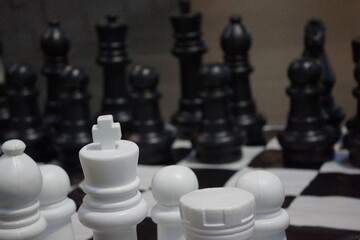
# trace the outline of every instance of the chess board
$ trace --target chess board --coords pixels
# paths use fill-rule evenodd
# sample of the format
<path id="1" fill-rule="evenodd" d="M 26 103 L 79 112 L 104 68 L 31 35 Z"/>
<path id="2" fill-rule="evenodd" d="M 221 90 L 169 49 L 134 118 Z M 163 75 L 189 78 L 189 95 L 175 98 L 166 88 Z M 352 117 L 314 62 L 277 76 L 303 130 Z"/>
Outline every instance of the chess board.
<path id="1" fill-rule="evenodd" d="M 191 149 L 191 142 L 178 139 L 173 146 L 174 158 L 178 164 L 190 167 L 195 173 L 198 178 L 200 188 L 217 187 L 230 187 L 235 185 L 237 179 L 243 174 L 254 169 L 265 169 L 274 173 L 282 180 L 285 188 L 286 197 L 283 206 L 288 212 L 290 216 L 290 226 L 287 230 L 287 240 L 303 240 L 322 239 L 326 240 L 339 239 L 343 240 L 360 239 L 360 169 L 352 166 L 348 163 L 348 153 L 341 148 L 341 141 L 335 146 L 336 152 L 334 159 L 317 167 L 302 169 L 284 165 L 281 153 L 281 148 L 275 136 L 282 126 L 265 126 L 267 142 L 266 146 L 249 147 L 244 145 L 242 157 L 239 161 L 227 164 L 204 164 L 196 162 L 195 153 Z M 155 203 L 151 191 L 151 180 L 153 176 L 162 166 L 149 166 L 139 165 L 138 172 L 141 182 L 139 188 L 148 204 L 150 209 Z M 156 225 L 149 217 L 150 210 L 148 216 L 138 227 L 138 240 L 156 240 Z M 72 219 L 77 240 L 91 239 L 91 230 L 87 229 L 80 224 L 75 213 Z M 78 184 L 74 184 L 69 196 L 80 206 L 84 194 Z"/>

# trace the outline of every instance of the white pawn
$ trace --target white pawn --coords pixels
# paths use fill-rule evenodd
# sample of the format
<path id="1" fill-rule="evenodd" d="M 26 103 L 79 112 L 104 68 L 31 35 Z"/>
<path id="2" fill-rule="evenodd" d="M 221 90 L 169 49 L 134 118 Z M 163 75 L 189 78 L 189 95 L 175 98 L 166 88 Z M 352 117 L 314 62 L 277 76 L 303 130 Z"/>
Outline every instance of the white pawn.
<path id="1" fill-rule="evenodd" d="M 180 198 L 180 207 L 182 222 L 185 232 L 185 240 L 251 240 L 254 233 L 255 200 L 253 195 L 247 191 L 237 188 L 208 188 L 206 189 L 197 190 L 186 194 Z"/>
<path id="2" fill-rule="evenodd" d="M 40 215 L 38 198 L 42 187 L 42 177 L 38 166 L 33 159 L 24 153 L 25 147 L 24 141 L 16 140 L 9 140 L 2 145 L 2 149 L 4 153 L 0 158 L 0 240 L 39 240 L 47 225 L 46 220 Z"/>
<path id="3" fill-rule="evenodd" d="M 158 203 L 152 208 L 151 215 L 152 220 L 157 224 L 157 240 L 179 240 L 183 238 L 183 234 L 179 206 L 179 201 L 180 197 L 187 193 L 198 189 L 199 186 L 197 178 L 193 171 L 188 167 L 177 165 L 171 165 L 173 166 L 168 166 L 161 169 L 153 176 L 151 188 L 154 198 Z"/>
<path id="4" fill-rule="evenodd" d="M 59 166 L 47 164 L 39 167 L 43 178 L 43 186 L 39 197 L 40 203 L 40 211 L 47 221 L 48 226 L 43 235 L 45 240 L 61 240 L 65 239 L 70 240 L 74 240 L 74 233 L 71 221 L 71 216 L 76 212 L 76 206 L 73 200 L 67 197 L 70 187 L 70 179 L 66 172 Z"/>
<path id="5" fill-rule="evenodd" d="M 140 181 L 137 175 L 137 168 L 139 149 L 135 143 L 121 139 L 121 131 L 119 123 L 114 123 L 111 115 L 97 117 L 97 125 L 92 126 L 93 142 L 85 146 L 80 150 L 79 155 L 82 168 L 85 176 L 82 188 L 86 194 L 83 200 L 83 203 L 79 209 L 78 214 L 80 222 L 87 227 L 93 230 L 93 240 L 137 240 L 136 226 L 146 217 L 147 209 L 147 205 L 138 189 Z"/>
<path id="6" fill-rule="evenodd" d="M 255 232 L 253 240 L 286 240 L 286 235 L 285 231 L 289 225 L 290 221 L 288 213 L 283 209 L 281 207 L 285 198 L 284 188 L 280 179 L 274 174 L 270 172 L 262 170 L 255 170 L 247 173 L 240 177 L 237 182 L 236 187 L 242 188 L 252 193 L 255 197 L 256 205 L 255 228 Z"/>

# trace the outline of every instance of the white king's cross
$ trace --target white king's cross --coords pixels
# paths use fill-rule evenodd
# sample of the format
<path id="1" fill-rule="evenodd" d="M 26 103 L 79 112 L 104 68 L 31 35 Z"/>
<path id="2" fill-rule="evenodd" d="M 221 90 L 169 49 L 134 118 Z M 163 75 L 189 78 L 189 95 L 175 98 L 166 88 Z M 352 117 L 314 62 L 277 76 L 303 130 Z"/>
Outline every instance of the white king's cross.
<path id="1" fill-rule="evenodd" d="M 92 130 L 93 142 L 99 142 L 102 150 L 111 149 L 115 149 L 115 143 L 116 141 L 121 139 L 121 128 L 119 123 L 118 122 L 114 123 L 113 120 L 113 116 L 111 115 L 102 115 L 104 116 L 99 116 L 97 120 L 97 125 L 92 126 Z"/>

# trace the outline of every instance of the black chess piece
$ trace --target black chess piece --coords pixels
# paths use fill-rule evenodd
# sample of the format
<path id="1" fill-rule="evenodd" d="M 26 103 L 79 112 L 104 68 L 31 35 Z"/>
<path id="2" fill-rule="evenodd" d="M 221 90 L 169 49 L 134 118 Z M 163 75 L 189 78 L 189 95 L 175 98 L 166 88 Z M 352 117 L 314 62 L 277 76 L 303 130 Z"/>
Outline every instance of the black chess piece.
<path id="1" fill-rule="evenodd" d="M 60 116 L 61 115 L 60 110 L 59 89 L 61 84 L 59 81 L 59 71 L 67 65 L 68 61 L 68 53 L 70 49 L 70 41 L 68 36 L 60 27 L 59 21 L 55 20 L 49 21 L 48 27 L 45 31 L 41 38 L 40 42 L 42 51 L 44 56 L 44 62 L 42 70 L 42 74 L 46 77 L 47 83 L 47 98 L 45 103 L 44 116 L 44 121 L 51 129 L 55 131 L 61 119 Z"/>
<path id="2" fill-rule="evenodd" d="M 233 120 L 229 109 L 230 93 L 227 84 L 231 77 L 230 69 L 225 64 L 209 64 L 201 67 L 201 78 L 202 90 L 200 93 L 203 102 L 202 107 L 202 118 L 199 131 L 193 140 L 193 145 L 197 152 L 197 157 L 200 162 L 211 163 L 217 164 L 222 163 L 232 162 L 240 159 L 241 155 L 241 145 L 243 141 L 243 136 Z"/>
<path id="3" fill-rule="evenodd" d="M 8 103 L 10 116 L 9 127 L 1 142 L 12 139 L 19 139 L 25 142 L 26 146 L 26 153 L 38 162 L 48 162 L 53 160 L 54 153 L 50 140 L 49 131 L 44 127 L 38 103 L 38 97 L 39 93 L 36 87 L 36 71 L 31 65 L 12 63 L 6 70 L 6 95 Z"/>
<path id="4" fill-rule="evenodd" d="M 199 126 L 201 118 L 201 99 L 199 96 L 199 71 L 202 64 L 202 56 L 208 50 L 201 38 L 202 34 L 201 29 L 202 14 L 198 13 L 190 13 L 190 0 L 179 0 L 180 7 L 181 11 L 180 15 L 172 16 L 171 19 L 172 26 L 175 33 L 175 42 L 171 53 L 179 59 L 181 82 L 181 98 L 179 104 L 179 108 L 172 118 L 172 123 L 178 128 L 178 137 L 188 139 L 191 137 L 192 133 L 196 131 Z"/>
<path id="5" fill-rule="evenodd" d="M 351 163 L 355 166 L 360 167 L 360 36 L 352 41 L 353 60 L 355 64 L 354 75 L 357 83 L 357 87 L 353 91 L 353 95 L 357 100 L 357 111 L 355 116 L 347 122 L 349 127 L 349 122 L 351 122 L 351 128 L 348 127 L 348 132 L 344 138 L 344 144 L 345 148 L 349 150 L 350 154 L 349 155 L 349 159 Z"/>
<path id="6" fill-rule="evenodd" d="M 252 96 L 249 76 L 253 69 L 249 62 L 249 58 L 248 53 L 251 46 L 251 36 L 247 29 L 242 22 L 240 16 L 232 16 L 230 19 L 230 24 L 225 29 L 221 37 L 221 45 L 224 52 L 224 58 L 225 62 L 229 67 L 231 71 L 231 76 L 230 85 L 232 90 L 231 103 L 231 110 L 236 122 L 240 128 L 246 134 L 245 145 L 264 145 L 265 141 L 263 131 L 263 127 L 267 120 L 261 115 L 257 113 L 256 104 Z"/>
<path id="7" fill-rule="evenodd" d="M 139 164 L 172 164 L 171 150 L 171 146 L 174 141 L 175 137 L 174 133 L 164 128 L 164 124 L 160 114 L 159 101 L 162 95 L 156 90 L 159 80 L 159 75 L 157 71 L 153 66 L 134 66 L 130 79 L 133 90 L 131 94 L 133 105 L 133 115 L 131 133 L 128 138 L 130 140 L 138 144 L 140 150 L 139 155 Z"/>
<path id="8" fill-rule="evenodd" d="M 8 127 L 9 119 L 9 112 L 6 97 L 6 87 L 5 68 L 5 63 L 3 57 L 3 50 L 1 40 L 0 42 L 0 139 L 3 137 L 6 132 Z"/>
<path id="9" fill-rule="evenodd" d="M 60 93 L 61 111 L 62 115 L 58 130 L 54 139 L 55 146 L 57 151 L 57 159 L 67 171 L 69 174 L 77 171 L 81 171 L 80 160 L 79 162 L 78 154 L 81 148 L 92 141 L 91 132 L 91 124 L 92 122 L 89 103 L 91 96 L 87 89 L 89 78 L 87 73 L 82 68 L 70 66 L 68 65 L 62 69 L 59 78 L 62 83 L 60 90 L 59 88 Z"/>
<path id="10" fill-rule="evenodd" d="M 322 73 L 320 79 L 320 85 L 322 89 L 321 98 L 320 98 L 323 111 L 327 124 L 331 125 L 331 126 L 340 130 L 341 124 L 345 117 L 345 114 L 342 109 L 335 104 L 334 99 L 332 95 L 332 90 L 334 86 L 336 79 L 335 73 L 325 50 L 325 39 L 326 29 L 324 24 L 321 20 L 317 19 L 311 19 L 307 24 L 305 28 L 305 37 L 304 39 L 305 49 L 303 53 L 303 57 L 307 57 L 315 59 L 320 61 L 322 66 Z"/>
<path id="11" fill-rule="evenodd" d="M 103 21 L 96 25 L 99 45 L 99 51 L 97 59 L 97 63 L 102 66 L 104 79 L 104 93 L 102 103 L 101 114 L 112 114 L 115 122 L 120 122 L 124 136 L 126 136 L 130 126 L 131 116 L 131 108 L 129 100 L 128 84 L 128 80 L 126 76 L 126 67 L 132 61 L 128 54 L 127 49 L 126 38 L 128 29 L 128 25 L 119 22 L 116 15 L 108 15 L 105 21 Z"/>
<path id="12" fill-rule="evenodd" d="M 321 89 L 318 82 L 321 76 L 322 67 L 319 61 L 309 58 L 305 58 L 295 61 L 288 67 L 288 76 L 292 85 L 286 90 L 290 98 L 290 109 L 288 117 L 286 129 L 278 135 L 278 139 L 282 147 L 283 155 L 286 165 L 302 166 L 302 167 L 319 165 L 325 161 L 333 159 L 334 153 L 334 145 L 339 137 L 339 132 L 335 129 L 328 126 L 322 113 L 321 105 L 320 101 Z"/>

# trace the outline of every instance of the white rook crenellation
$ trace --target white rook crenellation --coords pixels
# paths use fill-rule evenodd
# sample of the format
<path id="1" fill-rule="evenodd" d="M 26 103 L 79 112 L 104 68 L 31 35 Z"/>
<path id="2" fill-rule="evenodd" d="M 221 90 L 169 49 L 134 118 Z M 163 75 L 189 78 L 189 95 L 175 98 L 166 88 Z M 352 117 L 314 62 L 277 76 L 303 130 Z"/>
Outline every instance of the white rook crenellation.
<path id="1" fill-rule="evenodd" d="M 39 202 L 38 198 L 42 187 L 42 177 L 38 166 L 33 159 L 24 153 L 25 145 L 21 140 L 9 140 L 2 145 L 2 149 L 4 153 L 0 158 L 0 240 L 42 240 L 42 234 L 46 228 L 47 224 L 45 219 L 40 215 L 39 208 Z"/>
<path id="2" fill-rule="evenodd" d="M 157 172 L 152 180 L 151 188 L 154 198 L 158 203 L 152 208 L 151 215 L 152 220 L 157 224 L 157 240 L 179 240 L 183 239 L 183 231 L 181 221 L 179 206 L 179 201 L 180 197 L 187 193 L 198 189 L 199 186 L 197 178 L 194 172 L 189 168 L 185 166 L 175 165 L 164 167 Z"/>
<path id="3" fill-rule="evenodd" d="M 256 204 L 255 225 L 255 231 L 253 240 L 286 240 L 286 236 L 285 229 L 289 226 L 290 220 L 288 213 L 283 209 L 281 207 L 285 198 L 285 194 L 283 185 L 280 179 L 274 174 L 268 171 L 260 170 L 252 171 L 245 174 L 238 179 L 236 186 L 252 193 L 255 197 Z"/>
<path id="4" fill-rule="evenodd" d="M 70 189 L 70 180 L 68 174 L 59 166 L 49 164 L 40 166 L 40 170 L 43 178 L 43 186 L 39 197 L 40 205 L 40 212 L 45 218 L 48 224 L 48 226 L 43 235 L 45 240 L 75 240 L 74 232 L 71 221 L 71 216 L 76 212 L 76 206 L 74 201 L 67 197 Z"/>
<path id="5" fill-rule="evenodd" d="M 138 189 L 140 181 L 137 175 L 137 168 L 139 149 L 135 143 L 121 139 L 121 131 L 119 123 L 113 123 L 112 115 L 98 116 L 97 123 L 93 128 L 93 138 L 94 142 L 83 147 L 80 151 L 79 155 L 85 178 L 82 187 L 86 195 L 78 212 L 80 222 L 87 227 L 93 230 L 93 236 L 94 240 L 137 240 L 136 227 L 146 216 L 147 210 L 147 205 Z"/>
<path id="6" fill-rule="evenodd" d="M 185 232 L 185 240 L 251 240 L 254 233 L 255 200 L 253 194 L 238 188 L 208 188 L 206 189 L 197 190 L 186 194 L 180 198 L 180 209 L 182 222 Z"/>

